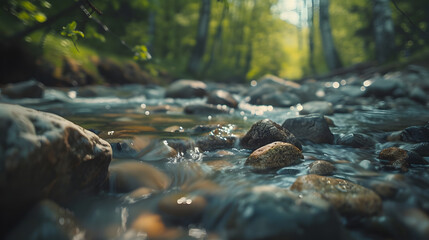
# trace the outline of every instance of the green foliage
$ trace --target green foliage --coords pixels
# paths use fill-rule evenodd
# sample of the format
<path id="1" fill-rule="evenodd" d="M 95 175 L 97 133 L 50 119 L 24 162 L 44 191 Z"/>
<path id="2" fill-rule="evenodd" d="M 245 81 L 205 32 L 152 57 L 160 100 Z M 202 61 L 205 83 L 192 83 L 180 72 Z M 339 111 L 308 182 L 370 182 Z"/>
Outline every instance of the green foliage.
<path id="1" fill-rule="evenodd" d="M 61 35 L 70 39 L 72 39 L 71 40 L 76 48 L 77 49 L 76 41 L 77 41 L 79 37 L 84 38 L 84 33 L 80 31 L 76 30 L 77 25 L 76 21 L 72 21 L 72 22 L 62 27 Z"/>
<path id="2" fill-rule="evenodd" d="M 43 8 L 47 8 L 45 9 L 51 8 L 51 4 L 49 2 L 45 1 L 35 1 L 17 0 L 13 0 L 15 1 L 10 1 L 10 12 L 25 24 L 31 24 L 36 22 L 41 23 L 46 21 L 47 19 L 46 15 L 39 9 Z"/>
<path id="3" fill-rule="evenodd" d="M 133 48 L 134 55 L 133 59 L 137 61 L 140 60 L 144 60 L 142 61 L 148 60 L 152 58 L 145 45 L 138 45 Z"/>

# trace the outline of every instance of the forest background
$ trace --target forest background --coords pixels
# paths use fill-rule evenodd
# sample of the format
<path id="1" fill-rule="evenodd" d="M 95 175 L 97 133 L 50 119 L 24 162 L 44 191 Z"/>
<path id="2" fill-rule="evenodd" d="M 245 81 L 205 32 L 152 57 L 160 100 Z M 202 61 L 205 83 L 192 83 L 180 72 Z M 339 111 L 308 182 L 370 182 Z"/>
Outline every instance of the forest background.
<path id="1" fill-rule="evenodd" d="M 82 73 L 91 76 L 92 81 L 73 81 L 72 85 L 105 82 L 100 65 L 105 59 L 121 68 L 140 68 L 147 82 L 165 84 L 175 79 L 188 78 L 221 82 L 246 82 L 270 73 L 290 80 L 320 75 L 359 64 L 386 64 L 406 62 L 415 59 L 427 59 L 429 54 L 429 5 L 427 0 L 237 0 L 148 0 L 111 1 L 97 0 L 90 1 L 38 0 L 4 0 L 1 4 L 0 24 L 1 60 L 2 83 L 20 81 L 39 76 L 41 72 L 53 79 L 50 84 L 65 78 L 66 68 L 79 68 Z"/>

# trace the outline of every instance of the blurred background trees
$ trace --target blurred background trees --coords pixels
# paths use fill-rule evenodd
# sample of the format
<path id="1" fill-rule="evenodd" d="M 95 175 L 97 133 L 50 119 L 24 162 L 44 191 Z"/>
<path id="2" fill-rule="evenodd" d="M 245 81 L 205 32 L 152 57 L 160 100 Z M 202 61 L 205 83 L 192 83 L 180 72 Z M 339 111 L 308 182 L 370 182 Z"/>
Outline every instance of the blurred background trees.
<path id="1" fill-rule="evenodd" d="M 228 82 L 242 82 L 257 78 L 268 73 L 292 79 L 323 74 L 338 68 L 351 66 L 360 63 L 376 62 L 380 64 L 402 61 L 429 53 L 429 3 L 425 0 L 263 0 L 146 0 L 110 1 L 94 0 L 90 1 L 56 0 L 7 0 L 1 2 L 0 27 L 0 36 L 2 43 L 2 65 L 6 65 L 15 53 L 4 49 L 19 43 L 30 54 L 57 67 L 61 67 L 64 56 L 73 59 L 89 72 L 97 72 L 93 62 L 98 58 L 108 58 L 120 64 L 133 58 L 147 60 L 139 62 L 140 67 L 150 75 L 156 77 L 168 75 L 173 79 L 186 77 Z M 70 36 L 59 35 L 72 21 L 76 22 Z"/>

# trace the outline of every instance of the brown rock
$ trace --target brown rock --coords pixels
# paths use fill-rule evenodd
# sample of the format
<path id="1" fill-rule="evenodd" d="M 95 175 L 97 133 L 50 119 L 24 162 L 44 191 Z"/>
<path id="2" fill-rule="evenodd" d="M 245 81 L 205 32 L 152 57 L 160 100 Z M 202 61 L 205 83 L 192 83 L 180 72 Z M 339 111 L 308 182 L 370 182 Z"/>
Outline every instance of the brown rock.
<path id="1" fill-rule="evenodd" d="M 264 119 L 257 122 L 253 124 L 251 128 L 241 140 L 240 142 L 241 146 L 247 149 L 255 150 L 270 143 L 278 141 L 289 143 L 294 145 L 302 151 L 302 146 L 298 139 L 290 132 L 278 124 L 268 119 Z"/>
<path id="2" fill-rule="evenodd" d="M 316 192 L 320 194 L 322 198 L 329 202 L 342 214 L 348 216 L 369 216 L 377 214 L 381 211 L 382 205 L 381 198 L 371 190 L 359 185 L 346 180 L 315 175 L 307 175 L 298 177 L 291 187 L 291 190 L 302 192 Z"/>
<path id="3" fill-rule="evenodd" d="M 332 175 L 332 174 L 336 169 L 334 165 L 326 161 L 322 161 L 321 160 L 313 162 L 309 166 L 309 174 L 326 175 Z"/>
<path id="4" fill-rule="evenodd" d="M 378 158 L 382 160 L 386 160 L 389 162 L 381 162 L 383 163 L 388 167 L 395 168 L 393 169 L 398 169 L 403 172 L 409 171 L 408 170 L 408 168 L 410 164 L 421 164 L 425 165 L 428 164 L 426 160 L 422 158 L 419 154 L 415 153 L 416 152 L 409 151 L 395 147 L 391 147 L 389 148 L 383 149 L 379 154 Z"/>
<path id="5" fill-rule="evenodd" d="M 250 166 L 256 169 L 261 170 L 265 170 L 285 167 L 291 165 L 295 164 L 299 159 L 303 159 L 302 152 L 298 148 L 293 145 L 289 143 L 281 142 L 273 142 L 258 149 L 253 152 L 246 160 L 245 165 Z"/>

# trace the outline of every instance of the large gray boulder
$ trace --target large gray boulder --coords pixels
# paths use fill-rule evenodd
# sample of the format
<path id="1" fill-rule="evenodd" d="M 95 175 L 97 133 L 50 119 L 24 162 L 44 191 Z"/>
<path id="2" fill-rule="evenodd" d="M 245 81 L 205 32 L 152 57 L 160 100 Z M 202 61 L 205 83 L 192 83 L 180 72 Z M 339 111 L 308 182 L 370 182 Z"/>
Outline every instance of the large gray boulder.
<path id="1" fill-rule="evenodd" d="M 287 119 L 285 121 L 282 125 L 282 127 L 288 130 L 300 140 L 307 140 L 316 143 L 326 143 L 333 144 L 334 137 L 329 128 L 329 126 L 324 116 L 316 114 L 311 114 L 306 116 Z"/>
<path id="2" fill-rule="evenodd" d="M 71 195 L 86 192 L 92 192 L 100 189 L 107 177 L 109 164 L 112 157 L 112 151 L 110 145 L 93 133 L 82 128 L 63 118 L 53 114 L 38 111 L 16 105 L 0 104 L 0 194 L 1 223 L 10 223 L 31 205 L 43 198 L 49 198 L 60 201 L 64 201 Z"/>

